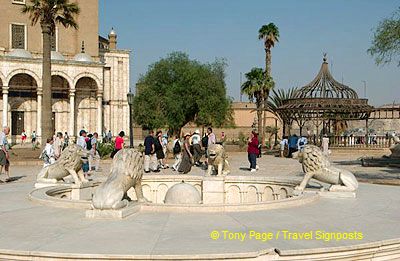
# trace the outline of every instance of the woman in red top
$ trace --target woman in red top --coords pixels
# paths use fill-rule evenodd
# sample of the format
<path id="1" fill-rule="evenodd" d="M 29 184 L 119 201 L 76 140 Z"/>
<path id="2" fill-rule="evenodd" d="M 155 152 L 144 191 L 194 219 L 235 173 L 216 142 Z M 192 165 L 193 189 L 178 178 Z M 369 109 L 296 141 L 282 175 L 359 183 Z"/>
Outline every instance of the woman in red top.
<path id="1" fill-rule="evenodd" d="M 115 145 L 113 153 L 111 154 L 111 158 L 113 158 L 116 153 L 120 150 L 123 149 L 124 145 L 124 141 L 123 137 L 125 136 L 124 130 L 123 132 L 122 130 L 116 138 L 115 141 Z"/>
<path id="2" fill-rule="evenodd" d="M 251 135 L 248 141 L 248 150 L 247 148 L 248 155 L 248 159 L 250 163 L 250 170 L 251 172 L 255 172 L 256 170 L 256 162 L 257 156 L 259 152 L 258 145 L 259 144 L 257 134 L 257 133 L 253 131 L 252 130 Z"/>

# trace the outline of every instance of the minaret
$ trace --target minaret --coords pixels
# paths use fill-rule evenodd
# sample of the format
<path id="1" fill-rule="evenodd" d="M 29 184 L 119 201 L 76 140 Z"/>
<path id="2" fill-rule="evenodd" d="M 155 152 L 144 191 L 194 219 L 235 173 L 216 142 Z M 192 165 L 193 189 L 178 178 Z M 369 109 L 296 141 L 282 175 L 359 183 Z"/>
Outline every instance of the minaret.
<path id="1" fill-rule="evenodd" d="M 115 50 L 117 47 L 117 36 L 113 28 L 112 29 L 109 34 L 108 36 L 109 40 L 109 49 L 111 50 Z"/>

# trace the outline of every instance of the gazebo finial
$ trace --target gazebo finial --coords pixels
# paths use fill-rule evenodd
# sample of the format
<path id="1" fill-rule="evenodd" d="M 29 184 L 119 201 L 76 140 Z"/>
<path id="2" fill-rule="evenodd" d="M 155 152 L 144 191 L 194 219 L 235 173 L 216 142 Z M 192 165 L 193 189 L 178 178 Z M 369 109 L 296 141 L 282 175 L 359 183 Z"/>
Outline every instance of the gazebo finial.
<path id="1" fill-rule="evenodd" d="M 325 51 L 323 54 L 323 62 L 326 62 L 327 60 L 327 54 Z"/>

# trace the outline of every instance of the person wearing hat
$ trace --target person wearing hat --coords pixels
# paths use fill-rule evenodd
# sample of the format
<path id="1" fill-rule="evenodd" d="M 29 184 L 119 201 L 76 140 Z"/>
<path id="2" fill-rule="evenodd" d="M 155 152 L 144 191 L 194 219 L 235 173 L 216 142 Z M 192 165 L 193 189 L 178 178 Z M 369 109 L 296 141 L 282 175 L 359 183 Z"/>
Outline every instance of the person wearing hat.
<path id="1" fill-rule="evenodd" d="M 193 157 L 190 151 L 190 147 L 189 140 L 191 136 L 190 133 L 186 133 L 184 136 L 184 141 L 182 153 L 183 154 L 181 163 L 180 164 L 178 170 L 181 173 L 186 174 L 189 172 L 190 172 L 192 165 Z"/>
<path id="2" fill-rule="evenodd" d="M 197 128 L 192 136 L 191 141 L 192 139 L 193 152 L 194 158 L 194 162 L 196 166 L 200 166 L 201 164 L 200 160 L 202 155 L 202 152 L 200 143 L 201 141 L 200 132 Z"/>
<path id="3" fill-rule="evenodd" d="M 88 157 L 87 144 L 86 139 L 87 133 L 85 130 L 81 130 L 79 134 L 80 135 L 77 141 L 77 145 L 81 147 L 83 150 L 85 155 L 81 158 L 83 163 L 82 166 L 82 170 L 84 174 L 84 177 L 87 178 L 88 176 L 89 166 Z"/>

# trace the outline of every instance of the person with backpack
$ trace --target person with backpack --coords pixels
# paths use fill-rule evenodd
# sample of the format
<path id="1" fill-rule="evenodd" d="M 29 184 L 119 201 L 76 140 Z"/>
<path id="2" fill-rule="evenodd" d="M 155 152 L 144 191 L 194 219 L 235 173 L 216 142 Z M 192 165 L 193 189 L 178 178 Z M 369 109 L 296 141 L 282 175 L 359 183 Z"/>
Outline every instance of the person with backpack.
<path id="1" fill-rule="evenodd" d="M 182 150 L 180 140 L 178 135 L 176 135 L 174 140 L 173 143 L 173 152 L 175 160 L 174 164 L 172 165 L 172 169 L 173 171 L 177 171 L 182 160 Z"/>
<path id="2" fill-rule="evenodd" d="M 54 163 L 55 161 L 55 152 L 53 146 L 54 141 L 53 138 L 48 138 L 45 147 L 41 153 L 40 157 L 38 157 L 44 161 L 43 168 L 48 166 Z"/>

